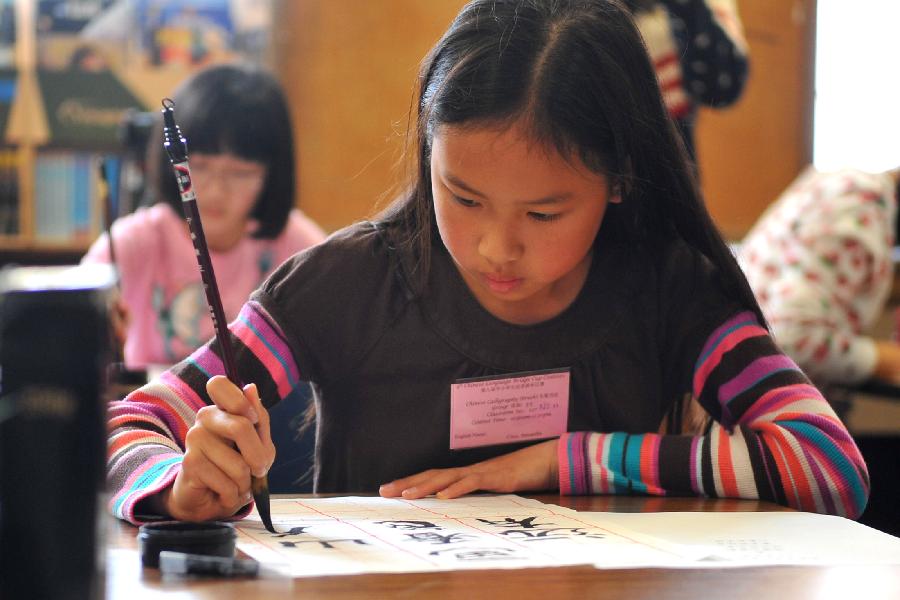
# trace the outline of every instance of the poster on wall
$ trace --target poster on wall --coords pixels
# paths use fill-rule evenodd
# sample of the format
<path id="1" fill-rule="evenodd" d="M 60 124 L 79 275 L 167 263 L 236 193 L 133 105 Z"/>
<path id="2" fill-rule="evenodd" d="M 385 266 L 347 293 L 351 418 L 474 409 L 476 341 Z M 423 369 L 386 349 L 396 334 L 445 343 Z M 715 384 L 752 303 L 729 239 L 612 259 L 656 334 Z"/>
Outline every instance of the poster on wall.
<path id="1" fill-rule="evenodd" d="M 264 62 L 272 19 L 272 0 L 38 0 L 36 18 L 38 80 L 50 129 L 48 142 L 53 145 L 115 145 L 119 123 L 128 109 L 150 110 L 184 78 L 196 70 L 215 63 L 237 60 Z"/>
<path id="2" fill-rule="evenodd" d="M 90 72 L 97 72 L 108 69 L 108 60 L 113 56 L 112 48 L 105 48 L 91 40 L 83 38 L 80 34 L 91 21 L 107 11 L 115 4 L 116 0 L 38 0 L 35 21 L 37 45 L 37 64 L 39 69 L 60 70 L 82 70 Z"/>
<path id="3" fill-rule="evenodd" d="M 118 142 L 118 129 L 128 109 L 146 110 L 145 106 L 117 74 L 122 70 L 120 48 L 116 43 L 83 36 L 85 29 L 99 18 L 121 11 L 127 3 L 115 0 L 38 0 L 36 10 L 37 79 L 49 131 L 48 143 L 53 146 L 76 147 L 114 147 Z"/>
<path id="4" fill-rule="evenodd" d="M 139 21 L 141 29 L 141 48 L 152 66 L 179 64 L 193 67 L 225 58 L 231 45 L 231 34 L 233 30 L 228 10 L 224 2 L 196 0 L 185 2 L 162 2 L 158 0 L 143 0 L 140 4 Z"/>
<path id="5" fill-rule="evenodd" d="M 107 69 L 95 72 L 71 70 L 54 71 L 44 70 L 38 72 L 38 83 L 44 106 L 49 132 L 48 143 L 52 146 L 114 148 L 119 144 L 119 129 L 126 115 L 131 109 L 143 109 L 142 102 Z"/>
<path id="6" fill-rule="evenodd" d="M 260 0 L 137 0 L 137 16 L 140 32 L 140 49 L 147 61 L 154 66 L 176 64 L 195 66 L 231 59 L 239 56 L 251 60 L 260 60 L 267 43 L 268 30 L 271 23 L 270 2 Z"/>
<path id="7" fill-rule="evenodd" d="M 73 63 L 73 54 L 86 48 L 91 49 L 113 67 L 124 65 L 131 67 L 161 67 L 170 66 L 194 68 L 217 62 L 239 59 L 265 63 L 272 20 L 272 0 L 38 0 L 38 41 L 39 65 L 44 68 L 62 68 Z"/>

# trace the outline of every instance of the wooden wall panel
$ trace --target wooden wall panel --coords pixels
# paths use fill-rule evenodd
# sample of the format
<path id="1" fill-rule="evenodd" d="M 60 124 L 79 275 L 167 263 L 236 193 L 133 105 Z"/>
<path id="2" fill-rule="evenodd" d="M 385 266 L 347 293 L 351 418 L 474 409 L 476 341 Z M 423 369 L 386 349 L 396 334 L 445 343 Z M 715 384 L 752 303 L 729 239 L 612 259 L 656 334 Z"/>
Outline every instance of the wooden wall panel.
<path id="1" fill-rule="evenodd" d="M 726 109 L 702 111 L 696 132 L 702 182 L 708 205 L 716 222 L 729 238 L 738 239 L 744 235 L 762 212 L 812 159 L 812 137 L 815 15 L 815 0 L 744 0 L 738 4 L 750 47 L 751 71 L 745 91 L 738 103 Z"/>
<path id="2" fill-rule="evenodd" d="M 373 213 L 377 202 L 385 203 L 402 174 L 396 167 L 403 145 L 419 61 L 444 30 L 465 0 L 392 0 L 388 2 L 335 2 L 331 0 L 279 0 L 274 35 L 274 61 L 291 103 L 298 150 L 299 206 L 330 231 Z M 701 111 L 697 140 L 704 188 L 711 213 L 728 237 L 740 238 L 763 210 L 811 159 L 813 56 L 815 0 L 745 0 L 739 4 L 751 52 L 751 74 L 744 95 L 731 109 Z"/>
<path id="3" fill-rule="evenodd" d="M 280 0 L 274 34 L 275 66 L 290 98 L 299 155 L 299 206 L 328 230 L 333 230 L 372 214 L 376 201 L 388 202 L 393 185 L 402 175 L 396 167 L 402 149 L 420 61 L 446 28 L 465 0 L 392 0 L 388 2 L 336 2 L 332 0 Z"/>

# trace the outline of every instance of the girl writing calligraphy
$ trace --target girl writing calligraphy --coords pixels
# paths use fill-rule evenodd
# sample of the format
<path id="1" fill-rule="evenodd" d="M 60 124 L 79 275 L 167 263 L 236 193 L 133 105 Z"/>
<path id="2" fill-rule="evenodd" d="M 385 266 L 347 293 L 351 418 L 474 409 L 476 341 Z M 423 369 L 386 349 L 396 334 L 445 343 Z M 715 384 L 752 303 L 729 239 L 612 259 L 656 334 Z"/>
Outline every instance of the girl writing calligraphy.
<path id="1" fill-rule="evenodd" d="M 415 180 L 407 193 L 375 221 L 355 224 L 286 262 L 254 293 L 230 328 L 245 389 L 224 379 L 219 349 L 214 342 L 111 409 L 109 472 L 113 513 L 136 523 L 143 512 L 194 520 L 229 517 L 249 511 L 251 474 L 264 475 L 274 458 L 266 409 L 304 379 L 314 388 L 318 416 L 314 481 L 318 492 L 378 492 L 385 497 L 455 497 L 480 490 L 503 492 L 557 489 L 564 494 L 608 493 L 763 498 L 805 510 L 859 516 L 869 495 L 866 467 L 847 430 L 802 372 L 774 344 L 746 281 L 703 206 L 683 145 L 664 108 L 652 66 L 629 13 L 613 0 L 475 0 L 466 5 L 424 62 L 420 77 Z M 523 372 L 549 377 L 564 368 L 571 379 L 565 398 L 547 408 L 565 427 L 538 441 L 460 447 L 450 432 L 462 414 L 452 398 L 454 387 L 478 377 L 503 384 Z M 490 437 L 497 431 L 475 425 L 474 436 Z M 510 434 L 527 438 L 527 425 Z"/>

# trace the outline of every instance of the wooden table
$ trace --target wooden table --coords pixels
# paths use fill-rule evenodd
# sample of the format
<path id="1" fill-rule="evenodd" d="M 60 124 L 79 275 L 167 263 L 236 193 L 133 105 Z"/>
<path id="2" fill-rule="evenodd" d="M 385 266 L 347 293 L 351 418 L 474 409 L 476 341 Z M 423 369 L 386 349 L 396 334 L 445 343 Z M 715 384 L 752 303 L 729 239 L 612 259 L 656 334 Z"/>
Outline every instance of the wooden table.
<path id="1" fill-rule="evenodd" d="M 603 570 L 585 566 L 513 570 L 485 570 L 403 574 L 382 574 L 289 579 L 163 580 L 156 569 L 142 569 L 136 537 L 137 528 L 121 522 L 112 522 L 108 538 L 106 597 L 111 600 L 138 600 L 163 597 L 174 600 L 269 600 L 334 598 L 451 598 L 462 600 L 471 598 L 559 600 L 563 598 L 684 599 L 736 599 L 787 598 L 791 599 L 900 598 L 900 567 L 819 567 L 797 566 L 708 569 L 655 569 Z M 683 498 L 593 497 L 563 497 L 552 495 L 528 495 L 539 500 L 583 511 L 641 512 L 678 511 L 769 511 L 786 509 L 763 502 Z"/>

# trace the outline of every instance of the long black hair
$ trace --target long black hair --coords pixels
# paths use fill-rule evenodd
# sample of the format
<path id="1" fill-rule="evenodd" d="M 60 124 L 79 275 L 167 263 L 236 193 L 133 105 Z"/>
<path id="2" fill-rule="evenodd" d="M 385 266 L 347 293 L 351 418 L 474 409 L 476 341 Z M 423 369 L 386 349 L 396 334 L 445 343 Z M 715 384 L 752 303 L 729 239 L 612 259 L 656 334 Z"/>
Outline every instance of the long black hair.
<path id="1" fill-rule="evenodd" d="M 182 83 L 173 94 L 178 124 L 188 142 L 188 152 L 229 153 L 246 160 L 261 162 L 267 166 L 266 180 L 250 216 L 260 223 L 252 235 L 257 238 L 275 238 L 283 231 L 295 202 L 295 168 L 293 138 L 288 107 L 280 85 L 272 75 L 259 67 L 247 64 L 225 64 L 206 68 Z M 183 214 L 177 185 L 162 143 L 162 124 L 160 119 L 148 141 L 148 177 L 153 201 L 169 203 L 179 216 Z"/>
<path id="2" fill-rule="evenodd" d="M 634 14 L 641 12 L 646 12 L 653 11 L 658 6 L 663 6 L 658 0 L 622 0 L 622 3 Z"/>
<path id="3" fill-rule="evenodd" d="M 629 10 L 618 0 L 473 0 L 466 5 L 424 61 L 420 73 L 416 128 L 415 173 L 410 189 L 381 215 L 383 222 L 402 231 L 398 243 L 414 255 L 417 267 L 411 278 L 414 288 L 424 286 L 430 263 L 431 244 L 437 233 L 433 207 L 430 167 L 431 142 L 436 129 L 442 125 L 499 127 L 521 123 L 535 141 L 553 146 L 564 156 L 577 156 L 590 168 L 607 177 L 622 195 L 622 203 L 608 206 L 600 235 L 615 235 L 624 243 L 660 252 L 673 238 L 680 238 L 703 254 L 718 268 L 724 289 L 766 323 L 743 273 L 706 210 L 686 149 L 664 106 L 656 76 Z"/>

